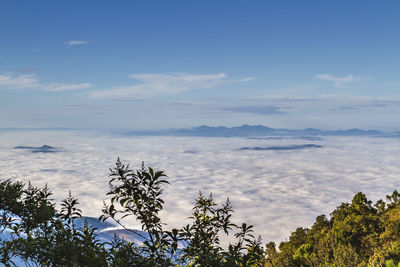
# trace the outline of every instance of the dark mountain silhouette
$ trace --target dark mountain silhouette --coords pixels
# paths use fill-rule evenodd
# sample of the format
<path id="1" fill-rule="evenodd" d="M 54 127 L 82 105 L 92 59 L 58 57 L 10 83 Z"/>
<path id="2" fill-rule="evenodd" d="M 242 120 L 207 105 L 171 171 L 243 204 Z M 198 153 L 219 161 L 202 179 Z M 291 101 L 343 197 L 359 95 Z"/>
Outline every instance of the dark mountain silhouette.
<path id="1" fill-rule="evenodd" d="M 28 146 L 17 146 L 13 148 L 16 149 L 24 149 L 31 150 L 32 153 L 52 153 L 57 152 L 56 148 L 48 145 L 44 145 L 40 147 Z"/>
<path id="2" fill-rule="evenodd" d="M 283 140 L 287 139 L 292 140 L 296 139 L 297 140 L 318 141 L 322 141 L 323 139 L 322 137 L 318 136 L 273 136 L 269 137 L 249 137 L 245 139 L 254 140 Z"/>
<path id="3" fill-rule="evenodd" d="M 306 144 L 302 145 L 298 145 L 280 146 L 262 147 L 245 147 L 238 149 L 241 150 L 253 150 L 257 151 L 268 150 L 279 150 L 277 151 L 284 150 L 296 150 L 312 148 L 322 148 L 322 146 L 313 144 Z"/>

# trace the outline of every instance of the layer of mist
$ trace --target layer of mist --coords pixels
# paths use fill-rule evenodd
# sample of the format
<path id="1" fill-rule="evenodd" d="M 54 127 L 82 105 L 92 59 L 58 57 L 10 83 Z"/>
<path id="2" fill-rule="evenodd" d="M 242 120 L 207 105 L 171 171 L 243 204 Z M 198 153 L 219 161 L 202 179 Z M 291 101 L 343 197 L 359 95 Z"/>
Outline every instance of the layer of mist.
<path id="1" fill-rule="evenodd" d="M 255 232 L 261 234 L 265 242 L 270 240 L 279 241 L 287 237 L 296 227 L 310 225 L 318 214 L 328 214 L 342 202 L 350 201 L 354 194 L 362 190 L 373 201 L 400 188 L 400 139 L 375 137 L 351 137 L 325 136 L 315 144 L 322 147 L 290 150 L 274 150 L 255 151 L 251 149 L 238 150 L 243 147 L 254 148 L 302 146 L 309 144 L 309 140 L 302 138 L 261 138 L 253 139 L 234 137 L 229 138 L 199 137 L 136 137 L 108 135 L 92 132 L 56 131 L 2 131 L 0 135 L 0 179 L 9 178 L 26 182 L 30 181 L 38 187 L 47 184 L 54 193 L 54 199 L 60 200 L 67 196 L 69 189 L 78 198 L 85 216 L 99 216 L 108 187 L 108 168 L 113 167 L 118 156 L 133 168 L 139 167 L 142 161 L 155 169 L 165 171 L 171 183 L 165 190 L 165 210 L 161 215 L 171 227 L 178 227 L 188 223 L 194 201 L 200 189 L 205 194 L 212 192 L 217 201 L 222 201 L 228 197 L 232 200 L 235 213 L 233 218 L 236 223 L 245 222 L 255 224 Z M 18 146 L 40 147 L 44 144 L 57 148 L 58 153 L 32 153 L 31 149 L 13 149 Z M 133 227 L 139 226 L 132 217 L 126 222 Z"/>

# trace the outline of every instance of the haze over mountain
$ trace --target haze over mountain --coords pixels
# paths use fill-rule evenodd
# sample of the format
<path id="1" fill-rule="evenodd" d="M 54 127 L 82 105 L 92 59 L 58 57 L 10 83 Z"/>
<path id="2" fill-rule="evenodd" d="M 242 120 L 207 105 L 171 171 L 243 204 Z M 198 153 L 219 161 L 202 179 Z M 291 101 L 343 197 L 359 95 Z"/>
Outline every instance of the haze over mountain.
<path id="1" fill-rule="evenodd" d="M 291 136 L 295 137 L 304 136 L 400 136 L 400 132 L 392 132 L 388 133 L 376 130 L 364 130 L 356 128 L 343 130 L 331 130 L 327 131 L 313 128 L 299 129 L 294 130 L 282 128 L 276 129 L 261 125 L 256 125 L 252 126 L 247 124 L 237 127 L 228 127 L 220 126 L 216 127 L 208 126 L 202 126 L 184 129 L 176 129 L 153 131 L 130 131 L 123 134 L 127 135 L 162 136 L 190 136 L 213 137 L 243 137 L 266 136 Z"/>

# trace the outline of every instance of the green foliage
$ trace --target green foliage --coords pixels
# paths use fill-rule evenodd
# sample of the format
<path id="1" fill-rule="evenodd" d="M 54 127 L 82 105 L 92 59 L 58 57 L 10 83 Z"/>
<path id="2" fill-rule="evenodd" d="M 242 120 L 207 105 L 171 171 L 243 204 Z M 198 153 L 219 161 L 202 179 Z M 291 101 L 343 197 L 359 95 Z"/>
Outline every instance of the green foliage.
<path id="1" fill-rule="evenodd" d="M 400 267 L 400 263 L 396 264 L 393 260 L 389 260 L 385 262 L 386 266 L 387 267 Z"/>
<path id="2" fill-rule="evenodd" d="M 63 201 L 63 207 L 59 214 L 55 208 L 55 204 L 50 200 L 51 193 L 46 186 L 42 189 L 34 187 L 30 184 L 26 187 L 22 183 L 18 182 L 13 183 L 10 180 L 0 181 L 0 205 L 1 215 L 0 228 L 2 232 L 6 230 L 10 232 L 11 236 L 11 240 L 1 240 L 0 247 L 0 262 L 7 266 L 13 265 L 13 259 L 17 258 L 28 265 L 37 264 L 41 266 L 87 266 L 91 264 L 96 264 L 101 266 L 105 266 L 106 252 L 105 248 L 95 239 L 94 229 L 86 226 L 76 229 L 72 227 L 70 218 L 80 217 L 80 211 L 75 206 L 78 204 L 76 200 L 70 196 Z"/>
<path id="3" fill-rule="evenodd" d="M 280 252 L 275 251 L 275 244 L 271 243 L 267 244 L 267 266 L 390 266 L 398 266 L 393 264 L 400 261 L 400 196 L 396 190 L 392 195 L 387 196 L 387 204 L 381 199 L 373 206 L 363 193 L 356 194 L 351 203 L 343 203 L 333 211 L 329 220 L 323 215 L 317 217 L 315 222 L 310 229 L 299 228 L 290 236 L 289 241 L 283 242 L 279 245 Z"/>
<path id="4" fill-rule="evenodd" d="M 180 231 L 180 235 L 187 245 L 183 250 L 183 254 L 182 259 L 186 262 L 196 266 L 263 266 L 264 252 L 262 248 L 260 239 L 255 239 L 253 232 L 253 226 L 244 223 L 240 226 L 233 224 L 230 219 L 233 212 L 229 198 L 220 208 L 214 201 L 211 193 L 207 198 L 200 192 L 199 196 L 193 209 L 193 214 L 190 218 L 194 221 L 187 225 Z M 227 252 L 220 246 L 220 233 L 228 234 L 233 228 L 239 231 L 234 235 L 237 239 L 236 244 L 229 244 Z"/>
<path id="5" fill-rule="evenodd" d="M 155 171 L 151 168 L 145 169 L 143 162 L 141 169 L 134 171 L 127 166 L 123 165 L 118 158 L 115 169 L 111 170 L 111 180 L 109 181 L 110 191 L 106 194 L 112 196 L 109 204 L 104 204 L 103 215 L 99 218 L 103 221 L 110 218 L 116 222 L 125 229 L 145 239 L 144 246 L 140 247 L 140 254 L 148 257 L 149 261 L 157 265 L 166 266 L 170 265 L 173 257 L 178 245 L 178 239 L 176 230 L 170 232 L 163 229 L 163 225 L 158 213 L 162 210 L 164 201 L 161 197 L 163 190 L 163 184 L 168 184 L 168 181 L 163 178 L 167 176 L 161 171 Z M 148 238 L 139 234 L 135 231 L 124 226 L 121 220 L 129 216 L 135 216 L 142 226 L 142 230 L 148 233 Z"/>

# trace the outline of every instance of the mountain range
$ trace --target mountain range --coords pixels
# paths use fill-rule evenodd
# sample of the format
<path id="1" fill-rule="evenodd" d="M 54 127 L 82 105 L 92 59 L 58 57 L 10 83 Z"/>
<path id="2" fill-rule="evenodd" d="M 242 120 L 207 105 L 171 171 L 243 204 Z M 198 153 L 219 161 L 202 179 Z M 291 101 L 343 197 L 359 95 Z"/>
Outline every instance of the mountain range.
<path id="1" fill-rule="evenodd" d="M 400 137 L 400 131 L 394 132 L 384 132 L 376 130 L 364 130 L 356 128 L 343 130 L 323 130 L 312 128 L 300 129 L 294 130 L 282 128 L 272 128 L 261 125 L 244 125 L 236 127 L 227 127 L 221 126 L 215 127 L 202 125 L 202 126 L 184 129 L 173 129 L 156 131 L 129 131 L 122 134 L 126 135 L 149 136 L 189 136 L 212 137 L 247 137 L 270 136 L 371 136 L 394 137 Z"/>

